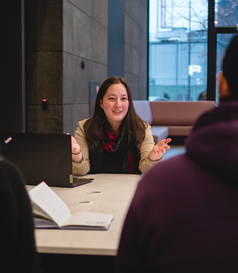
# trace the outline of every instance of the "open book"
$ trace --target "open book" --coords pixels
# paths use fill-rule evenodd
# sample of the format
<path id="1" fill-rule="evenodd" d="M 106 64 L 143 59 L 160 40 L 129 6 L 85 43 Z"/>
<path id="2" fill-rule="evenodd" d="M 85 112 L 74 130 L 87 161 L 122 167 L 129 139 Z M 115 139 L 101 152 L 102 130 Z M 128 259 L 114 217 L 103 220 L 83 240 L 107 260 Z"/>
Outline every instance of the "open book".
<path id="1" fill-rule="evenodd" d="M 29 196 L 33 204 L 32 204 L 34 219 L 34 223 L 36 228 L 50 228 L 73 229 L 83 229 L 104 230 L 108 229 L 114 217 L 112 214 L 97 213 L 89 212 L 80 212 L 71 214 L 70 210 L 60 197 L 44 182 L 42 182 L 29 191 Z"/>

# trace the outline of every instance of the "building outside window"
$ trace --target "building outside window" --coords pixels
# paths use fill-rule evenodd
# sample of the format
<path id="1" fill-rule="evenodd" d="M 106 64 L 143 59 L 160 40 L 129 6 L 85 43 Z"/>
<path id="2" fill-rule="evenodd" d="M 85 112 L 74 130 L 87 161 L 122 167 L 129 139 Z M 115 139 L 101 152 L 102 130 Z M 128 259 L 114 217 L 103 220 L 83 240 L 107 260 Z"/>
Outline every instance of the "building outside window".
<path id="1" fill-rule="evenodd" d="M 220 65 L 225 50 L 231 38 L 235 34 L 226 32 L 226 30 L 232 28 L 237 32 L 238 7 L 238 1 L 232 1 L 228 0 L 224 1 L 218 0 L 214 2 L 213 11 L 214 19 L 214 30 L 222 27 L 222 33 L 217 32 L 214 36 L 216 40 L 214 50 L 216 57 L 208 59 L 208 35 L 209 5 L 208 0 L 188 0 L 182 1 L 176 0 L 149 0 L 149 43 L 148 94 L 149 100 L 190 100 L 194 101 L 207 99 L 208 73 L 208 62 L 216 62 L 214 74 L 217 74 L 221 70 Z M 218 95 L 214 94 L 215 100 Z M 215 76 L 213 80 L 216 81 Z"/>

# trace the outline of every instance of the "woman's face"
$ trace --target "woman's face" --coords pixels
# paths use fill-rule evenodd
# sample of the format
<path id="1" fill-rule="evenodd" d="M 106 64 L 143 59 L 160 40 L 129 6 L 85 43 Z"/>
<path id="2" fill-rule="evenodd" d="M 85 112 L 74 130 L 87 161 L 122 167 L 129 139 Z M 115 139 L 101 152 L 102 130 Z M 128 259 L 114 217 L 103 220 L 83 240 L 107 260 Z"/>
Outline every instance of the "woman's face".
<path id="1" fill-rule="evenodd" d="M 128 111 L 129 105 L 128 96 L 127 91 L 125 87 L 122 83 L 117 83 L 119 84 L 112 84 L 107 90 L 102 100 L 100 100 L 100 105 L 102 109 L 103 109 L 107 119 L 111 125 L 115 125 L 120 126 L 120 125 L 122 121 L 125 117 Z"/>

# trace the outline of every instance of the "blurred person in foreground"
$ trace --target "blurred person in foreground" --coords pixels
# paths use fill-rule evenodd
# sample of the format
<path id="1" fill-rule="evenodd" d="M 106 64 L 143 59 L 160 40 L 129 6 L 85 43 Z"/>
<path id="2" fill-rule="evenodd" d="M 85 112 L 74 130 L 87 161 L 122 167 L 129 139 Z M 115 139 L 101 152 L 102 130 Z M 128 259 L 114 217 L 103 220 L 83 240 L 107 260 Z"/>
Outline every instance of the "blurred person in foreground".
<path id="1" fill-rule="evenodd" d="M 25 181 L 17 167 L 0 155 L 0 200 L 1 214 L 0 237 L 1 252 L 0 253 L 0 263 L 2 268 L 1 272 L 16 273 L 39 273 L 43 271 L 40 263 L 40 259 L 36 250 L 34 232 L 33 218 L 31 204 L 30 200 L 25 187 Z"/>
<path id="2" fill-rule="evenodd" d="M 197 121 L 190 135 L 185 142 L 186 153 L 173 157 L 158 164 L 148 171 L 139 183 L 127 215 L 121 237 L 115 268 L 117 272 L 181 272 L 186 273 L 203 272 L 230 272 L 238 272 L 238 164 L 238 49 L 238 36 L 234 36 L 227 49 L 222 64 L 222 71 L 219 75 L 219 106 L 201 116 Z"/>

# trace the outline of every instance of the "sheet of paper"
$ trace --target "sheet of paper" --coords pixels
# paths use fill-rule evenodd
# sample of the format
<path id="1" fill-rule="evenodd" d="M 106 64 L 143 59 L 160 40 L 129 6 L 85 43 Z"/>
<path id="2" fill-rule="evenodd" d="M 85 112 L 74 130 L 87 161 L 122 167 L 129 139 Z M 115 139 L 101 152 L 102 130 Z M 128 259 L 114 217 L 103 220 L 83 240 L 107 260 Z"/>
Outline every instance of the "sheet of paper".
<path id="1" fill-rule="evenodd" d="M 67 206 L 59 196 L 44 182 L 41 182 L 41 183 L 31 190 L 29 192 L 30 199 L 40 207 L 56 222 L 58 226 L 61 226 L 71 215 L 69 208 Z"/>
<path id="2" fill-rule="evenodd" d="M 101 227 L 105 227 L 105 228 L 109 226 L 111 222 L 114 217 L 112 214 L 97 213 L 89 212 L 80 212 L 76 213 L 73 213 L 70 218 L 67 219 L 63 224 L 63 226 L 76 226 L 93 227 L 97 228 Z"/>

